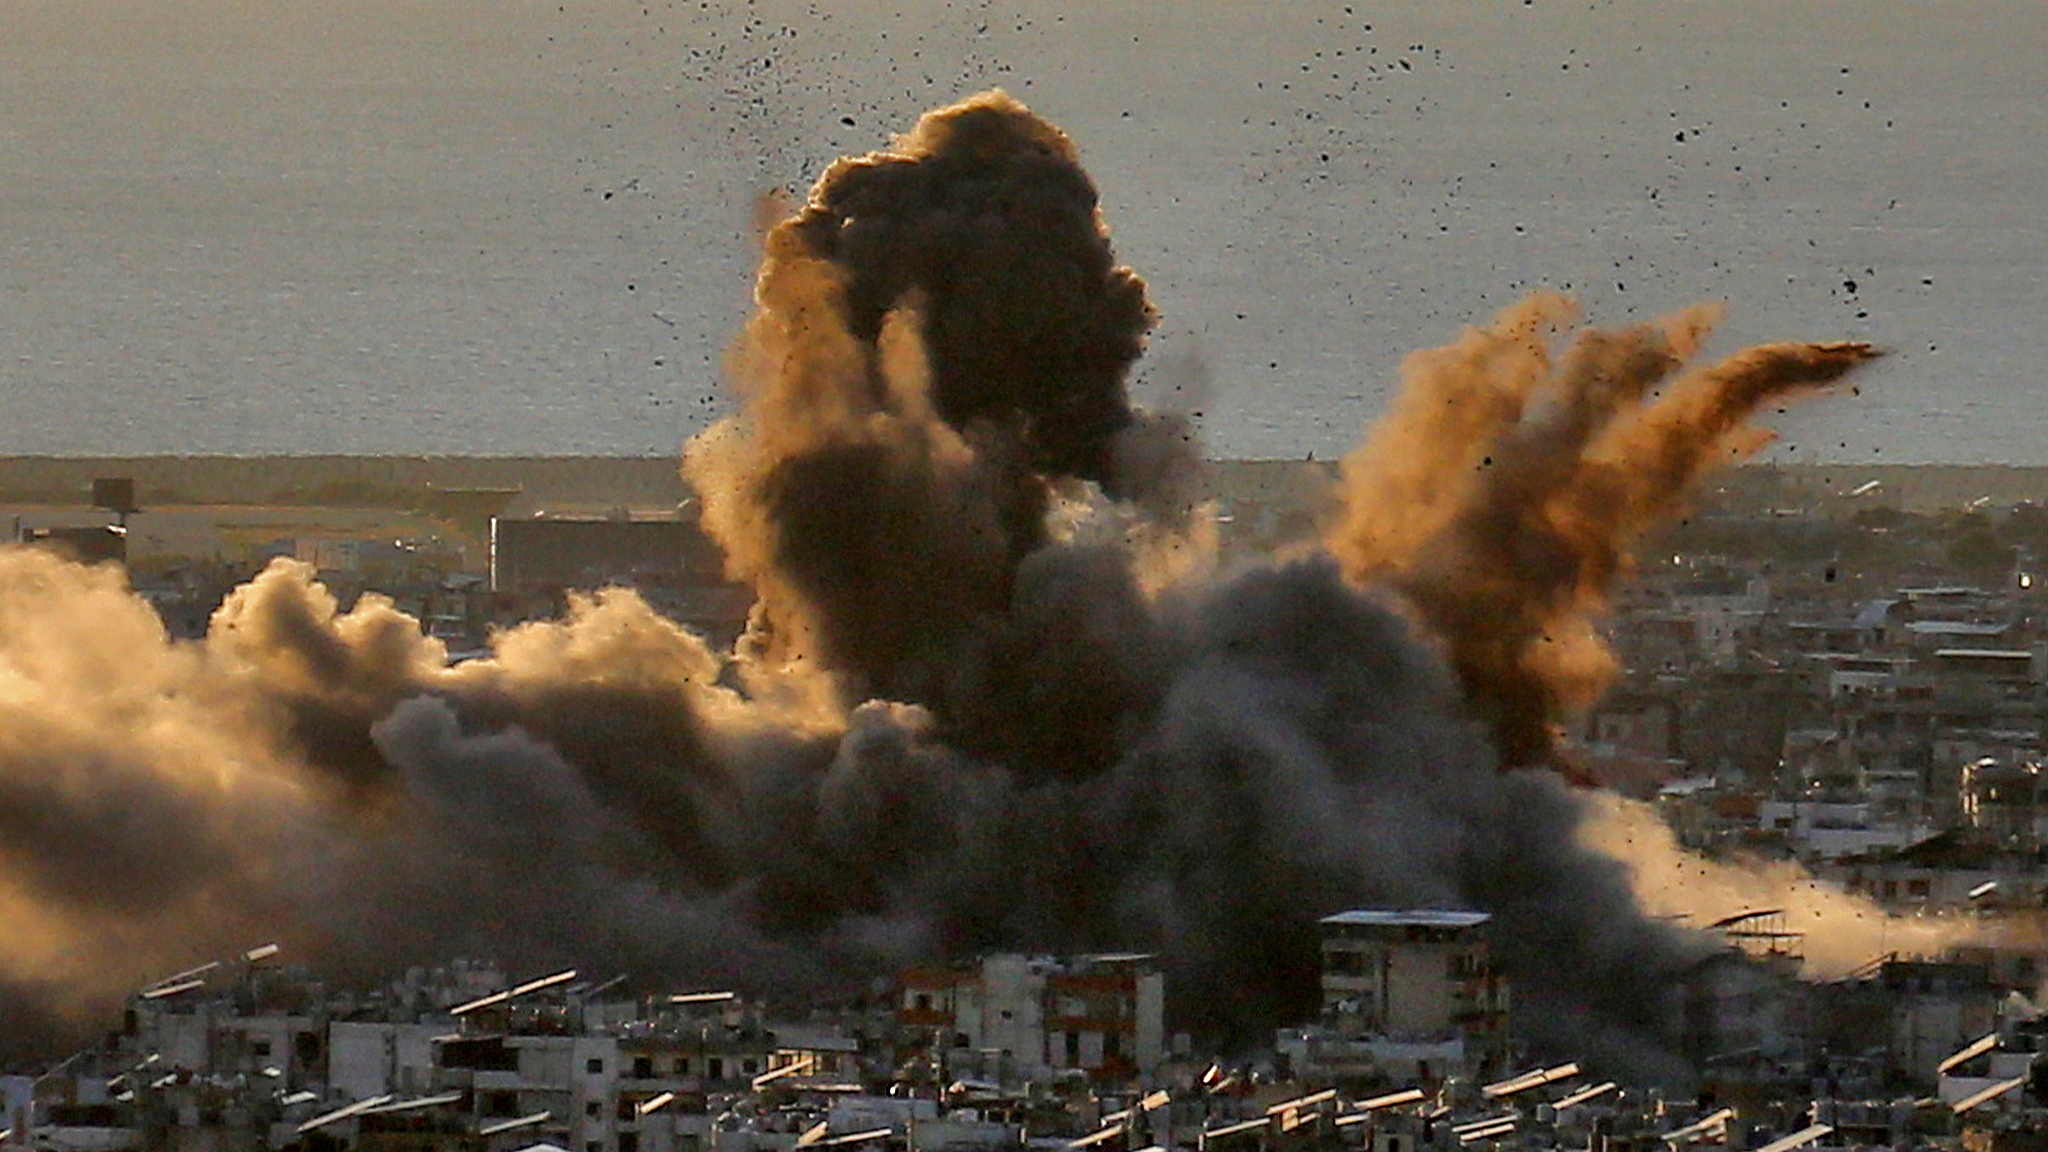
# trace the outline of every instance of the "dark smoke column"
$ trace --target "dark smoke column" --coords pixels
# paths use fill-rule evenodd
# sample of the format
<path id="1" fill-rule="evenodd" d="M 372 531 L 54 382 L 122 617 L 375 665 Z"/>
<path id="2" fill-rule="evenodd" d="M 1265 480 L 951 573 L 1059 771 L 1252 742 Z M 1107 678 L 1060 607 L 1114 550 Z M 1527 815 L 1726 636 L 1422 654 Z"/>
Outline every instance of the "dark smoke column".
<path id="1" fill-rule="evenodd" d="M 853 692 L 926 698 L 936 662 L 978 619 L 1005 609 L 1020 559 L 1043 543 L 1050 479 L 1095 480 L 1114 493 L 1117 439 L 1134 424 L 1123 379 L 1155 318 L 1140 277 L 1115 263 L 1094 190 L 1067 136 L 1003 93 L 990 92 L 927 115 L 890 150 L 833 164 L 798 214 L 767 235 L 754 315 L 733 366 L 753 393 L 745 417 L 692 443 L 684 470 L 705 498 L 707 525 L 760 595 L 752 637 L 755 655 L 775 663 L 816 659 L 844 677 Z"/>

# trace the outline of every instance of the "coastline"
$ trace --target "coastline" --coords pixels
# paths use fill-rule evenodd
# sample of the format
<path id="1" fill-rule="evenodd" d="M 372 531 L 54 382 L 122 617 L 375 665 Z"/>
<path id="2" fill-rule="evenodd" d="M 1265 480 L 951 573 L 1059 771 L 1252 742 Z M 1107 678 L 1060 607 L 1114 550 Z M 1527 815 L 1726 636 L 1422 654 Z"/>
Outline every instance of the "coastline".
<path id="1" fill-rule="evenodd" d="M 0 456 L 0 505 L 87 506 L 94 477 L 133 477 L 142 506 L 255 504 L 342 507 L 418 507 L 430 491 L 518 491 L 521 505 L 534 507 L 664 509 L 690 499 L 675 456 Z M 1748 463 L 1715 477 L 1701 503 L 1719 495 L 1731 503 L 1797 506 L 1851 499 L 1915 512 L 1960 507 L 1979 501 L 1997 507 L 2048 500 L 2048 466 L 1932 464 L 1894 465 Z M 1311 498 L 1321 478 L 1336 476 L 1335 461 L 1214 460 L 1213 495 L 1227 503 Z M 1850 498 L 1875 480 L 1879 487 Z"/>

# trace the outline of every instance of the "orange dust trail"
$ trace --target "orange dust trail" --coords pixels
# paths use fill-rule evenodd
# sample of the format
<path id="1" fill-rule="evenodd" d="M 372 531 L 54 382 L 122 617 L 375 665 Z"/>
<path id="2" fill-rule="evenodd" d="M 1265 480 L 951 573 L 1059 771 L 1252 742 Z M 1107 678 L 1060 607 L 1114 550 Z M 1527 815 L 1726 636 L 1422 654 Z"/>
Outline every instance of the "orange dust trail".
<path id="1" fill-rule="evenodd" d="M 1785 344 L 1755 348 L 1670 379 L 1696 353 L 1718 313 L 1698 307 L 1626 330 L 1581 329 L 1561 360 L 1553 364 L 1544 336 L 1571 316 L 1561 299 L 1539 296 L 1507 309 L 1489 328 L 1470 330 L 1458 343 L 1410 358 L 1394 412 L 1344 464 L 1345 515 L 1327 542 L 1352 580 L 1398 587 L 1431 634 L 1444 644 L 1476 711 L 1491 727 L 1505 767 L 1556 763 L 1555 728 L 1592 703 L 1613 677 L 1613 659 L 1594 627 L 1641 536 L 1670 516 L 1708 470 L 1740 461 L 1769 438 L 1748 419 L 1765 404 L 1830 383 L 1877 354 L 1862 344 Z M 1668 392 L 1653 401 L 1643 398 L 1668 380 Z"/>

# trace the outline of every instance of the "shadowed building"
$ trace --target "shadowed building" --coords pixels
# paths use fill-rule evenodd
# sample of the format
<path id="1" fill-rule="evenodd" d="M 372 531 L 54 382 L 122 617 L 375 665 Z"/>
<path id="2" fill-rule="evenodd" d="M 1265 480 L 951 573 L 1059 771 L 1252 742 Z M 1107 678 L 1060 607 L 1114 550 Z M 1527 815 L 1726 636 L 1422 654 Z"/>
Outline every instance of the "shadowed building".
<path id="1" fill-rule="evenodd" d="M 1321 919 L 1323 1022 L 1331 1037 L 1366 1043 L 1377 1062 L 1391 1069 L 1398 1066 L 1424 1080 L 1460 1073 L 1486 1075 L 1502 1068 L 1507 1057 L 1509 996 L 1506 979 L 1493 968 L 1486 931 L 1491 918 L 1487 913 L 1450 910 L 1352 910 Z"/>
<path id="2" fill-rule="evenodd" d="M 490 520 L 489 575 L 490 590 L 502 597 L 559 599 L 564 592 L 618 586 L 633 588 L 661 612 L 723 643 L 740 633 L 753 600 L 752 591 L 725 578 L 723 553 L 699 526 L 693 513 L 659 516 L 495 518 Z"/>

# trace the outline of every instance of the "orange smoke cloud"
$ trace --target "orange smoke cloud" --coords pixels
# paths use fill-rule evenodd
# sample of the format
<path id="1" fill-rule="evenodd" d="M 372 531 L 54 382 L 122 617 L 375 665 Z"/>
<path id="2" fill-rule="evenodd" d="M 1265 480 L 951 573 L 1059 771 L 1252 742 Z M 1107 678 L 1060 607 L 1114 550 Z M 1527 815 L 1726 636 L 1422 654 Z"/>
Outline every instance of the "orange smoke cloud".
<path id="1" fill-rule="evenodd" d="M 1640 536 L 1670 516 L 1708 470 L 1737 462 L 1767 443 L 1770 435 L 1747 421 L 1760 406 L 1826 385 L 1878 354 L 1864 344 L 1781 344 L 1754 348 L 1672 378 L 1697 352 L 1719 312 L 1702 306 L 1625 330 L 1580 329 L 1560 359 L 1552 356 L 1549 340 L 1576 318 L 1568 300 L 1541 294 L 1506 309 L 1488 327 L 1471 329 L 1450 346 L 1412 356 L 1404 366 L 1404 388 L 1389 416 L 1343 465 L 1344 514 L 1326 540 L 1350 580 L 1398 588 L 1429 631 L 1444 645 L 1476 712 L 1490 725 L 1505 767 L 1556 763 L 1555 727 L 1595 701 L 1614 673 L 1613 660 L 1595 625 Z"/>

